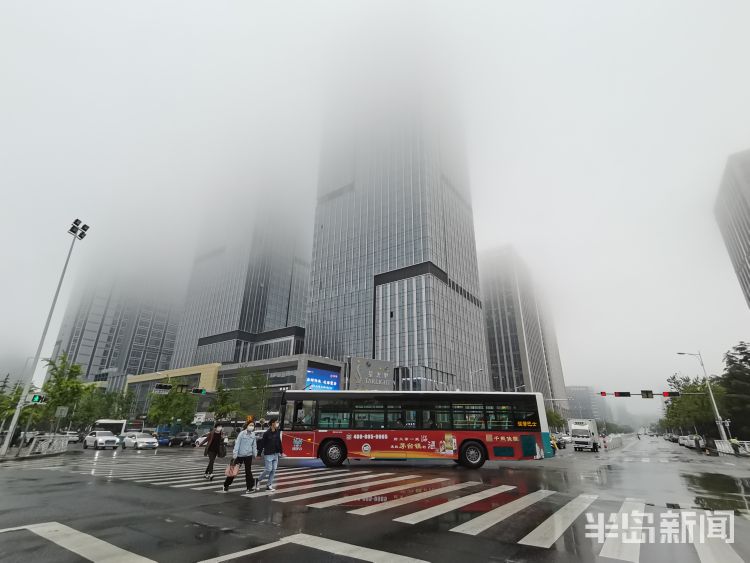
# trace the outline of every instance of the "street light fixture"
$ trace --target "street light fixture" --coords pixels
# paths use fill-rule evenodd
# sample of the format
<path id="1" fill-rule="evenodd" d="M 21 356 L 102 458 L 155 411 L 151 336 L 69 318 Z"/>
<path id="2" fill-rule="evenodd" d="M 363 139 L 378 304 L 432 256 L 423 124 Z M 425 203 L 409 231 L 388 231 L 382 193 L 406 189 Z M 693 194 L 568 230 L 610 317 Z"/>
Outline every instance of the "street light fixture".
<path id="1" fill-rule="evenodd" d="M 719 413 L 712 390 L 710 379 L 708 378 L 704 363 L 700 351 L 696 353 L 677 352 L 678 355 L 683 355 L 697 357 L 699 360 L 706 382 L 715 417 L 715 421 L 717 425 L 721 439 L 725 441 L 728 440 L 722 419 Z"/>
<path id="2" fill-rule="evenodd" d="M 0 451 L 0 456 L 6 455 L 12 439 L 19 418 L 22 410 L 26 403 L 26 397 L 30 390 L 35 369 L 39 362 L 41 354 L 55 307 L 69 262 L 76 240 L 82 240 L 87 234 L 89 227 L 87 224 L 82 224 L 81 219 L 75 219 L 68 230 L 68 233 L 73 236 L 52 302 L 34 359 L 31 372 L 27 376 L 22 393 L 16 406 L 15 411 L 8 429 L 8 433 Z"/>

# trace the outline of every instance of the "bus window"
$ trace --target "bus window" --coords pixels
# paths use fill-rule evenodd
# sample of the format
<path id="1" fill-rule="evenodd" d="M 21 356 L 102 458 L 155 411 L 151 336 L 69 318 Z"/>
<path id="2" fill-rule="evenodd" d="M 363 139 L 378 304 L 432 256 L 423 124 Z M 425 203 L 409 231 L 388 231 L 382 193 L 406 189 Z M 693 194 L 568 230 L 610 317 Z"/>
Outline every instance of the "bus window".
<path id="1" fill-rule="evenodd" d="M 350 407 L 348 401 L 336 400 L 319 400 L 319 415 L 318 428 L 329 429 L 343 429 L 350 428 Z"/>
<path id="2" fill-rule="evenodd" d="M 360 429 L 381 429 L 385 428 L 385 413 L 382 411 L 378 412 L 366 411 L 354 411 L 354 427 Z"/>
<path id="3" fill-rule="evenodd" d="M 420 409 L 421 421 L 419 428 L 427 430 L 442 429 L 451 429 L 451 421 L 449 405 L 437 405 L 428 408 L 424 407 Z"/>
<path id="4" fill-rule="evenodd" d="M 303 401 L 295 401 L 292 428 L 294 430 L 309 430 L 314 427 L 315 407 L 315 401 L 309 400 Z"/>
<path id="5" fill-rule="evenodd" d="M 454 428 L 458 430 L 481 430 L 485 429 L 485 417 L 483 404 L 469 403 L 454 403 L 452 409 Z"/>
<path id="6" fill-rule="evenodd" d="M 514 428 L 512 409 L 510 405 L 496 404 L 488 404 L 485 406 L 487 419 L 487 430 L 510 430 Z"/>
<path id="7" fill-rule="evenodd" d="M 417 429 L 417 416 L 418 410 L 415 406 L 399 405 L 393 405 L 389 404 L 387 407 L 387 421 L 386 426 L 390 429 Z"/>

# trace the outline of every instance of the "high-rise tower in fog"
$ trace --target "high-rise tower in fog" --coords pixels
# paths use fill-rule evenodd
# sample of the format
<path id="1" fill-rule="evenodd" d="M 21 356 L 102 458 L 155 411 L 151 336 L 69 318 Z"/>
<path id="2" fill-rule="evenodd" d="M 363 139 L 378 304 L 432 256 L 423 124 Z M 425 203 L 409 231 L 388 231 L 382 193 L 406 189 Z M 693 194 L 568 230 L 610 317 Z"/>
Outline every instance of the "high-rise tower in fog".
<path id="1" fill-rule="evenodd" d="M 746 302 L 750 307 L 750 149 L 730 156 L 728 160 L 715 206 L 715 215 Z"/>
<path id="2" fill-rule="evenodd" d="M 483 254 L 481 261 L 482 289 L 490 369 L 494 389 L 498 391 L 509 391 L 542 392 L 548 408 L 567 407 L 567 397 L 555 331 L 548 313 L 544 310 L 525 265 L 511 248 L 506 247 Z"/>
<path id="3" fill-rule="evenodd" d="M 407 369 L 410 377 L 401 385 L 407 388 L 481 390 L 491 389 L 486 362 L 485 338 L 480 297 L 471 199 L 463 146 L 458 129 L 452 128 L 438 111 L 429 116 L 424 112 L 403 112 L 384 106 L 350 114 L 331 125 L 323 144 L 314 228 L 310 300 L 305 349 L 307 353 L 339 359 L 352 355 L 387 360 Z"/>
<path id="4" fill-rule="evenodd" d="M 195 258 L 171 367 L 176 368 L 216 362 L 226 363 L 258 360 L 298 353 L 303 351 L 307 295 L 309 288 L 309 263 L 296 253 L 295 239 L 272 217 L 256 218 L 250 233 L 225 240 L 219 245 L 204 251 Z"/>

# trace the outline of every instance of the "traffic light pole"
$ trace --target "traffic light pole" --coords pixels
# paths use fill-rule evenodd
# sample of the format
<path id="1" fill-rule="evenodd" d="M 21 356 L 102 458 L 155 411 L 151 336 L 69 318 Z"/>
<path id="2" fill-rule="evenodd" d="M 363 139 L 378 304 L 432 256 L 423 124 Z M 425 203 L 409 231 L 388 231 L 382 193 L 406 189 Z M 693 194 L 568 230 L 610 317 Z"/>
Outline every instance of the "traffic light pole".
<path id="1" fill-rule="evenodd" d="M 728 440 L 722 419 L 719 413 L 718 409 L 712 390 L 711 384 L 707 374 L 701 354 L 698 352 L 698 357 L 705 377 L 708 390 L 715 417 L 715 419 L 721 439 L 727 442 Z"/>
<path id="2" fill-rule="evenodd" d="M 32 364 L 31 371 L 27 376 L 22 393 L 17 404 L 14 414 L 11 420 L 5 440 L 0 451 L 0 457 L 7 455 L 8 450 L 19 418 L 32 384 L 34 372 L 39 362 L 42 350 L 44 345 L 51 320 L 73 249 L 77 237 L 73 235 L 72 240 L 57 287 L 46 321 L 40 341 Z"/>

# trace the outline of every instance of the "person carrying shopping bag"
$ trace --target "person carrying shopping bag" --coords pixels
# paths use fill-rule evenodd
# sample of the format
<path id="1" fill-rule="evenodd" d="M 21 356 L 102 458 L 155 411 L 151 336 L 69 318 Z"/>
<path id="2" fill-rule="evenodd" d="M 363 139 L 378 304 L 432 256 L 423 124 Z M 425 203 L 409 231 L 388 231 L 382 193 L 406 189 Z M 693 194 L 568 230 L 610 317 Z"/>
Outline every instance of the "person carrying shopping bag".
<path id="1" fill-rule="evenodd" d="M 254 432 L 254 423 L 251 421 L 247 421 L 243 429 L 238 435 L 235 442 L 231 461 L 226 473 L 226 478 L 223 485 L 223 492 L 227 492 L 232 482 L 239 472 L 239 466 L 244 465 L 245 470 L 246 488 L 246 493 L 253 492 L 255 485 L 251 469 L 252 459 L 258 455 L 256 439 Z"/>

